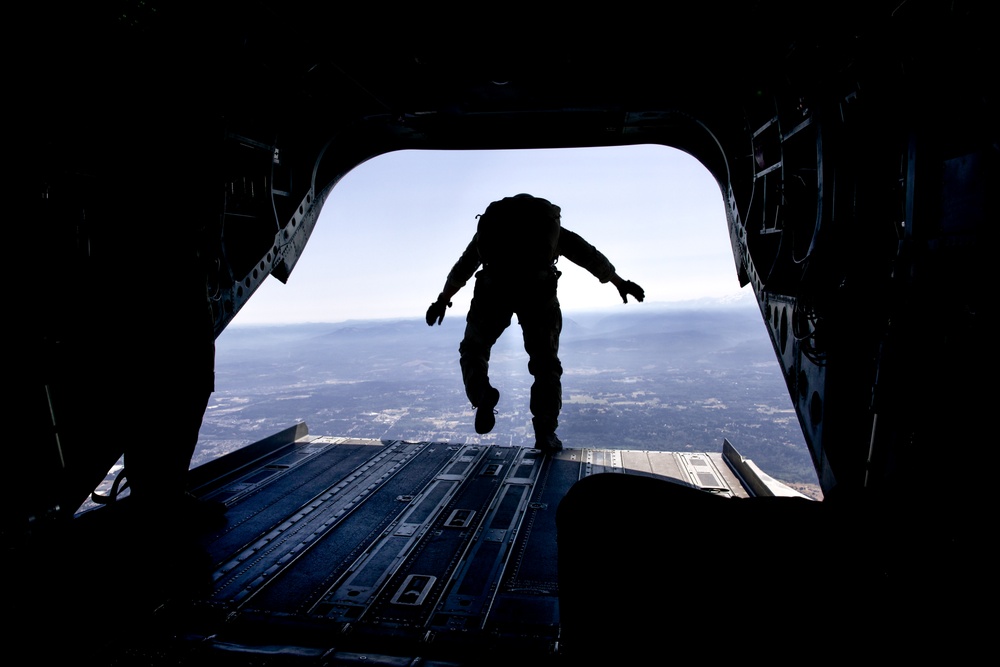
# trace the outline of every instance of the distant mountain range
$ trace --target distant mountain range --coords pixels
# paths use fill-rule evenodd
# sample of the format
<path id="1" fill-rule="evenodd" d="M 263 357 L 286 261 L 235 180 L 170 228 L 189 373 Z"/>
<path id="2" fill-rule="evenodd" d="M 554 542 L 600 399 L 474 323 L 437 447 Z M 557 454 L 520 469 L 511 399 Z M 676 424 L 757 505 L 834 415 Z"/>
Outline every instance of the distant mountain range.
<path id="1" fill-rule="evenodd" d="M 565 311 L 561 340 L 565 342 L 609 337 L 628 338 L 636 336 L 693 333 L 699 336 L 706 334 L 717 336 L 716 342 L 721 344 L 760 339 L 766 336 L 765 326 L 755 302 L 742 298 L 738 299 L 709 299 L 672 303 L 622 304 L 620 311 L 608 308 L 591 311 Z M 422 317 L 264 325 L 260 324 L 242 325 L 234 322 L 220 335 L 219 344 L 234 352 L 245 349 L 259 350 L 294 343 L 342 342 L 353 343 L 377 340 L 381 343 L 418 340 L 423 344 L 433 347 L 439 344 L 453 346 L 453 341 L 460 340 L 465 326 L 465 313 L 449 310 L 441 325 L 428 326 Z M 521 336 L 515 318 L 505 337 L 513 331 L 516 336 Z"/>

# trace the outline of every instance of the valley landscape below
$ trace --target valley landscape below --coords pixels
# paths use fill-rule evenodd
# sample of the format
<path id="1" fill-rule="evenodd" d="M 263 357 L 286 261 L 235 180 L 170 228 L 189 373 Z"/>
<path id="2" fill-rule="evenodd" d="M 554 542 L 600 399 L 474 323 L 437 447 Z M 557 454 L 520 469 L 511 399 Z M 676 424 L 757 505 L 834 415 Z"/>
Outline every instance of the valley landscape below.
<path id="1" fill-rule="evenodd" d="M 372 439 L 532 446 L 534 439 L 528 406 L 531 380 L 516 319 L 495 346 L 491 361 L 491 380 L 501 393 L 494 431 L 480 436 L 473 429 L 474 412 L 463 391 L 457 351 L 464 328 L 464 318 L 453 316 L 431 329 L 420 319 L 232 327 L 218 339 L 216 390 L 205 418 L 193 466 L 257 441 L 302 421 L 311 434 Z M 751 306 L 702 308 L 673 308 L 565 314 L 560 353 L 563 365 L 563 406 L 558 433 L 567 448 L 720 452 L 725 438 L 769 475 L 813 498 L 820 497 L 813 466 L 761 315 Z"/>

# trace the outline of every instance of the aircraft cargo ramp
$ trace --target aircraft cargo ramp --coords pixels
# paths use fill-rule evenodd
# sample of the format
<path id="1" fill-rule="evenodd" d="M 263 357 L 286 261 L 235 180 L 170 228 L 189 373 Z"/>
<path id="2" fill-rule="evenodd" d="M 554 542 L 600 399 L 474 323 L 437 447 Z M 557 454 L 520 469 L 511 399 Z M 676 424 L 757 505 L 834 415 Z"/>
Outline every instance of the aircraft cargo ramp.
<path id="1" fill-rule="evenodd" d="M 196 495 L 228 505 L 225 524 L 196 537 L 198 544 L 182 549 L 156 540 L 131 542 L 126 498 L 78 517 L 77 522 L 105 526 L 80 533 L 107 545 L 110 531 L 118 531 L 119 553 L 94 554 L 85 543 L 74 545 L 94 574 L 91 591 L 68 590 L 58 577 L 48 579 L 53 589 L 44 599 L 34 629 L 64 621 L 77 630 L 76 648 L 96 642 L 103 655 L 115 655 L 116 664 L 280 664 L 294 660 L 316 664 L 480 664 L 489 661 L 558 659 L 561 649 L 556 528 L 556 508 L 571 486 L 583 477 L 605 472 L 657 477 L 726 497 L 748 497 L 735 471 L 742 469 L 738 454 L 725 442 L 725 455 L 567 448 L 555 455 L 520 447 L 313 437 L 302 424 L 193 470 Z M 68 600 L 89 598 L 76 613 Z"/>

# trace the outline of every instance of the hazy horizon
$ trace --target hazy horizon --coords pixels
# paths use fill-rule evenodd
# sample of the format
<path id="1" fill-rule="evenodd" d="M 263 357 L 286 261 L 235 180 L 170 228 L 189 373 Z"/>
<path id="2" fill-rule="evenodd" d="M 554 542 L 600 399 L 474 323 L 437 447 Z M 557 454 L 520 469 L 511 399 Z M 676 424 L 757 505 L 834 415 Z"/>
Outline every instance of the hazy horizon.
<path id="1" fill-rule="evenodd" d="M 706 309 L 710 310 L 745 309 L 760 312 L 752 289 L 748 286 L 737 294 L 718 297 L 705 297 L 674 301 L 652 301 L 646 300 L 640 303 L 630 298 L 627 304 L 621 302 L 620 297 L 615 304 L 587 307 L 562 307 L 563 317 L 601 315 L 629 315 L 635 312 L 653 312 L 670 311 L 681 312 L 691 309 L 697 310 Z M 391 315 L 364 317 L 351 317 L 335 319 L 305 319 L 293 321 L 241 321 L 238 316 L 229 323 L 226 330 L 233 328 L 253 328 L 275 326 L 284 326 L 340 324 L 359 322 L 386 322 L 417 321 L 424 322 L 424 313 L 419 314 Z M 464 322 L 467 310 L 456 305 L 446 311 L 446 320 L 460 319 Z M 511 327 L 517 327 L 514 321 Z M 220 336 L 226 335 L 224 330 Z"/>

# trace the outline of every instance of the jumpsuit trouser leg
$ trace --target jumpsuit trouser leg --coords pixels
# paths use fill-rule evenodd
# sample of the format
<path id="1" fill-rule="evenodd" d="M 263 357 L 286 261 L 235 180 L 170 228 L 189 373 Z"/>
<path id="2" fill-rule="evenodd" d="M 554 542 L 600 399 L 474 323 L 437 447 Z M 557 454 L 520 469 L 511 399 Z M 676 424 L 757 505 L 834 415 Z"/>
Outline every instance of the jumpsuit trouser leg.
<path id="1" fill-rule="evenodd" d="M 555 433 L 562 404 L 562 392 L 561 377 L 563 370 L 558 354 L 562 323 L 562 315 L 553 284 L 552 289 L 529 295 L 526 303 L 518 308 L 518 316 L 523 336 L 524 348 L 529 357 L 528 369 L 533 378 L 530 400 L 530 409 L 533 416 L 532 420 L 536 438 L 541 438 Z"/>
<path id="2" fill-rule="evenodd" d="M 482 271 L 477 274 L 473 297 L 467 317 L 464 336 L 459 347 L 461 369 L 466 395 L 473 407 L 478 407 L 481 397 L 491 387 L 489 379 L 489 365 L 492 347 L 503 332 L 510 324 L 513 314 L 513 306 L 509 297 L 498 283 Z"/>

